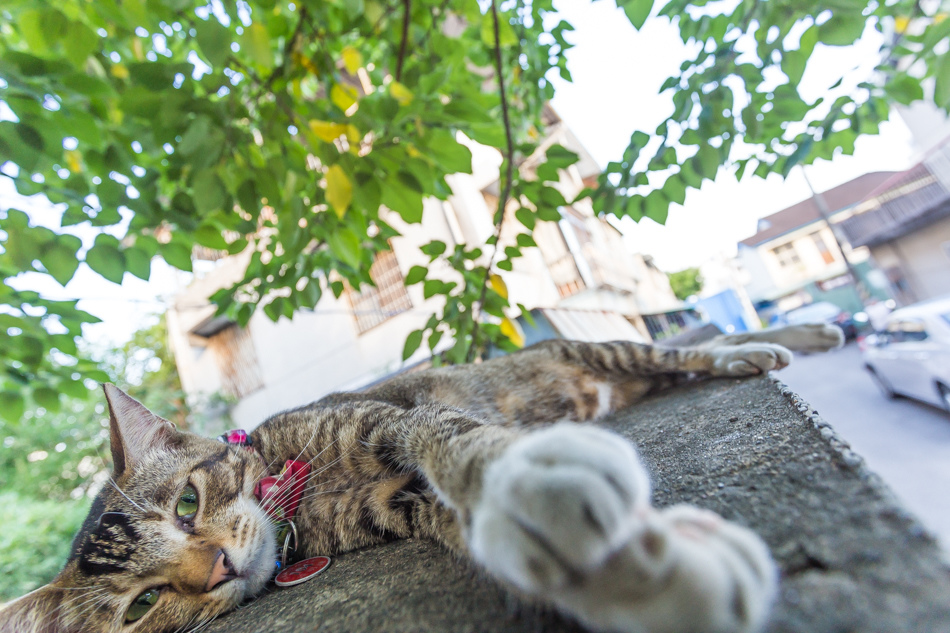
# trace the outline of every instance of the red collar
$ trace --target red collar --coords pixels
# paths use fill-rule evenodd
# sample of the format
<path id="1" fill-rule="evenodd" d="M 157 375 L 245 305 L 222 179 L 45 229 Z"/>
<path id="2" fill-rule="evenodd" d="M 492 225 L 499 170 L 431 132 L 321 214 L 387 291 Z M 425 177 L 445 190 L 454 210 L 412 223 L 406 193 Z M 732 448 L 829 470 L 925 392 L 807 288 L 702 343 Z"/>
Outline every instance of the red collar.
<path id="1" fill-rule="evenodd" d="M 267 514 L 278 522 L 291 520 L 295 515 L 307 483 L 310 470 L 310 463 L 294 460 L 286 460 L 282 469 L 278 475 L 267 475 L 256 483 L 254 490 L 254 494 Z M 217 438 L 227 444 L 242 446 L 246 449 L 258 453 L 246 431 L 238 429 L 229 431 Z"/>

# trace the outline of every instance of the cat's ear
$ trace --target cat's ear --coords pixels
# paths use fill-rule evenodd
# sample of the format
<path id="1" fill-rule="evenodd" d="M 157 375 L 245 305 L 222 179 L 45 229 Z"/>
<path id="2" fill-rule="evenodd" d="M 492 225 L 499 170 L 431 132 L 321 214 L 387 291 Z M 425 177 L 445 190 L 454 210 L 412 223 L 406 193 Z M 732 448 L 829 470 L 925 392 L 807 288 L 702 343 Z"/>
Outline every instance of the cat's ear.
<path id="1" fill-rule="evenodd" d="M 111 447 L 116 478 L 127 470 L 133 468 L 149 451 L 166 448 L 174 439 L 177 434 L 175 426 L 166 420 L 154 414 L 140 403 L 112 384 L 104 384 L 103 388 L 108 402 L 110 417 Z"/>
<path id="2" fill-rule="evenodd" d="M 64 592 L 60 591 L 52 583 L 41 587 L 26 595 L 4 605 L 0 609 L 0 631 L 23 633 L 35 632 L 56 631 L 60 630 L 59 621 L 60 610 Z"/>

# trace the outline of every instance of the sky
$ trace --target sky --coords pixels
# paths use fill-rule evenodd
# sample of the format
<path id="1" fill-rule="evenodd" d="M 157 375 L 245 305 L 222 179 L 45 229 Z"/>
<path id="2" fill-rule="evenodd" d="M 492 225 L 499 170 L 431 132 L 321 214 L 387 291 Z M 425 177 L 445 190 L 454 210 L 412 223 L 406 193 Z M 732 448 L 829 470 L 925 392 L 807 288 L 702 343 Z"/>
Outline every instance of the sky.
<path id="1" fill-rule="evenodd" d="M 591 4 L 582 0 L 562 0 L 556 3 L 559 11 L 577 30 L 568 37 L 576 46 L 567 53 L 573 84 L 557 79 L 553 106 L 602 167 L 621 156 L 634 129 L 650 132 L 673 110 L 670 100 L 657 94 L 663 80 L 677 71 L 686 51 L 674 28 L 665 20 L 652 18 L 638 33 L 611 0 L 602 0 Z M 748 177 L 740 184 L 724 169 L 714 183 L 706 182 L 701 190 L 688 192 L 684 206 L 672 208 L 665 227 L 646 219 L 639 224 L 627 219 L 619 223 L 630 249 L 653 256 L 660 269 L 672 271 L 700 264 L 723 253 L 734 254 L 737 242 L 754 233 L 757 219 L 798 202 L 810 194 L 798 169 L 785 181 L 775 174 L 765 180 Z M 65 289 L 46 276 L 34 275 L 19 277 L 15 285 L 37 290 L 52 298 L 82 298 L 81 307 L 105 320 L 104 324 L 86 329 L 86 337 L 104 344 L 123 342 L 152 315 L 162 312 L 171 294 L 188 281 L 188 275 L 174 270 L 157 258 L 152 264 L 152 279 L 146 283 L 127 274 L 121 287 L 106 281 L 83 265 Z M 809 178 L 821 192 L 869 171 L 906 169 L 913 159 L 908 129 L 894 116 L 877 137 L 860 137 L 853 157 L 840 157 L 808 168 Z M 865 33 L 864 46 L 817 50 L 818 63 L 809 64 L 802 81 L 802 89 L 816 96 L 852 66 L 874 63 L 874 33 Z M 18 200 L 10 180 L 0 176 L 0 206 L 32 207 L 34 219 L 54 228 L 58 226 L 58 213 L 41 204 L 31 204 Z M 95 233 L 80 228 L 78 233 L 89 245 Z M 124 224 L 112 229 L 122 234 Z"/>

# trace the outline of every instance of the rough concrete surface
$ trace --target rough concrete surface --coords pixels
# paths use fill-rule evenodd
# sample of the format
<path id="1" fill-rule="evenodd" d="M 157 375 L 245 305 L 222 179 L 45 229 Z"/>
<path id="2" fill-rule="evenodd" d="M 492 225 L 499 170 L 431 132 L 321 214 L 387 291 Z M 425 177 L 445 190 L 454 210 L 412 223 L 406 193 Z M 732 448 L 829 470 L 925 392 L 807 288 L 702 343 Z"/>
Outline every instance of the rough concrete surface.
<path id="1" fill-rule="evenodd" d="M 891 494 L 823 420 L 784 386 L 768 378 L 723 380 L 686 386 L 646 401 L 601 422 L 636 443 L 654 479 L 656 506 L 689 503 L 708 508 L 757 531 L 769 545 L 782 570 L 782 588 L 767 631 L 771 633 L 950 632 L 950 575 L 931 536 L 896 503 Z M 355 632 L 454 631 L 531 633 L 581 631 L 576 624 L 544 610 L 520 604 L 467 563 L 457 560 L 430 542 L 408 540 L 336 557 L 328 571 L 303 585 L 276 590 L 213 623 L 206 631 Z"/>

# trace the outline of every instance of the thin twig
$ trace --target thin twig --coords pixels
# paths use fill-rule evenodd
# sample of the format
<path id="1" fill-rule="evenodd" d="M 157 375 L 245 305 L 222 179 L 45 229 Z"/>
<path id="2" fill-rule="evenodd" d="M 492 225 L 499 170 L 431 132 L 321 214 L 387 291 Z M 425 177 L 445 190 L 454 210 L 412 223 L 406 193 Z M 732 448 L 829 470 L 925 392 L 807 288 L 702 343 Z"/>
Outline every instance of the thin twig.
<path id="1" fill-rule="evenodd" d="M 492 254 L 486 267 L 479 298 L 478 307 L 473 314 L 473 321 L 472 340 L 466 358 L 466 362 L 473 362 L 477 350 L 480 331 L 479 324 L 479 311 L 485 301 L 493 264 L 499 250 L 502 227 L 505 217 L 505 211 L 510 194 L 514 171 L 514 143 L 509 116 L 508 105 L 503 74 L 502 54 L 500 44 L 500 33 L 499 20 L 495 0 L 492 0 L 491 8 L 494 36 L 494 52 L 496 72 L 499 88 L 503 122 L 506 135 L 506 151 L 505 156 L 506 170 L 504 183 L 498 203 L 498 210 L 496 214 L 495 244 Z"/>
<path id="2" fill-rule="evenodd" d="M 398 83 L 401 79 L 409 35 L 409 31 L 411 15 L 411 0 L 403 0 L 404 11 L 402 27 L 402 34 L 395 73 L 395 79 Z"/>

